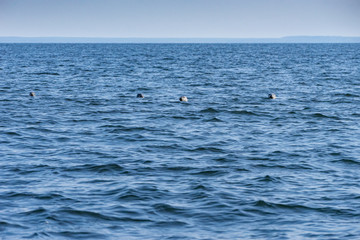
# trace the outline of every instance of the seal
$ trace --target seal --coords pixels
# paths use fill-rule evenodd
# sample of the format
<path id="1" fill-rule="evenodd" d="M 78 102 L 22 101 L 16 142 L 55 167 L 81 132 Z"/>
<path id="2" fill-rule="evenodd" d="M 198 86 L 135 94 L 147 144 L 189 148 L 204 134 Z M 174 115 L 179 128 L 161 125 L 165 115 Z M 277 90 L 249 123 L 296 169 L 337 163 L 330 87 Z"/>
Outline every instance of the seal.
<path id="1" fill-rule="evenodd" d="M 34 97 L 35 95 L 35 93 L 34 92 L 30 92 L 29 95 L 29 96 Z"/>
<path id="2" fill-rule="evenodd" d="M 144 98 L 144 95 L 140 93 L 138 95 L 137 93 L 137 98 Z"/>
<path id="3" fill-rule="evenodd" d="M 181 101 L 187 102 L 188 100 L 186 96 L 182 96 L 178 99 Z"/>
<path id="4" fill-rule="evenodd" d="M 268 98 L 272 99 L 276 99 L 276 95 L 273 93 L 272 93 L 268 95 Z"/>

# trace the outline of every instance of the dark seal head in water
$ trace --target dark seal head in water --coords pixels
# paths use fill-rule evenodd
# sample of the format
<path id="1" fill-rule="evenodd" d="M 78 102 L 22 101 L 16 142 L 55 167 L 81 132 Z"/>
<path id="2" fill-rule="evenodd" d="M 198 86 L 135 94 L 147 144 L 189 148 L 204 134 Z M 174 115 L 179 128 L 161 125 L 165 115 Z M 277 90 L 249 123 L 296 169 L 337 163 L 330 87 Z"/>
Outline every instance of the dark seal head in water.
<path id="1" fill-rule="evenodd" d="M 30 92 L 29 95 L 29 96 L 34 97 L 35 95 L 35 93 L 34 92 Z"/>
<path id="2" fill-rule="evenodd" d="M 268 95 L 268 98 L 272 99 L 276 99 L 276 95 L 273 93 L 272 93 Z"/>
<path id="3" fill-rule="evenodd" d="M 178 99 L 181 101 L 187 102 L 188 100 L 186 96 L 182 96 Z"/>
<path id="4" fill-rule="evenodd" d="M 137 98 L 144 98 L 144 95 L 140 93 L 138 95 L 137 93 Z"/>

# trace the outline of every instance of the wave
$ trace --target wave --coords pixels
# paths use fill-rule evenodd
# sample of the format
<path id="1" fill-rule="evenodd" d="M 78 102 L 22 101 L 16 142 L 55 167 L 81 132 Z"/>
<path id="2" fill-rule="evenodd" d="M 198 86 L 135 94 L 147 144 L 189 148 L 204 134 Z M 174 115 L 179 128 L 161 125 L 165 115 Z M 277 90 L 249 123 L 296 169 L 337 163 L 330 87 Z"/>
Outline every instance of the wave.
<path id="1" fill-rule="evenodd" d="M 187 211 L 185 209 L 178 207 L 173 206 L 173 205 L 162 203 L 155 203 L 157 204 L 153 204 L 152 207 L 157 213 L 175 214 L 178 215 L 185 214 Z"/>
<path id="2" fill-rule="evenodd" d="M 0 231 L 2 231 L 4 229 L 8 228 L 12 228 L 27 229 L 28 227 L 18 224 L 12 223 L 8 221 L 0 220 Z"/>
<path id="3" fill-rule="evenodd" d="M 279 177 L 274 177 L 267 175 L 263 177 L 258 177 L 252 180 L 254 180 L 258 182 L 271 182 L 278 183 L 282 182 L 281 178 Z"/>
<path id="4" fill-rule="evenodd" d="M 360 165 L 360 161 L 352 159 L 341 159 L 339 160 L 334 160 L 331 162 L 338 163 L 342 163 L 350 165 Z"/>
<path id="5" fill-rule="evenodd" d="M 196 147 L 198 148 L 194 148 L 189 151 L 196 152 L 206 152 L 221 153 L 225 153 L 227 152 L 223 150 L 223 149 L 215 147 Z"/>
<path id="6" fill-rule="evenodd" d="M 342 209 L 335 207 L 318 207 L 312 206 L 312 207 L 300 204 L 288 203 L 276 203 L 268 201 L 262 200 L 258 200 L 252 203 L 253 206 L 256 207 L 263 209 L 271 209 L 276 211 L 271 212 L 274 214 L 280 214 L 280 212 L 275 210 L 281 210 L 290 212 L 294 212 L 298 213 L 301 212 L 306 213 L 311 212 L 315 212 L 327 214 L 334 214 L 338 216 L 340 215 L 345 216 L 360 216 L 351 209 Z"/>
<path id="7" fill-rule="evenodd" d="M 91 164 L 87 164 L 75 166 L 65 168 L 64 171 L 71 172 L 86 172 L 103 173 L 112 173 L 123 172 L 124 170 L 124 168 L 119 165 L 114 163 L 112 163 L 108 164 L 97 165 Z"/>
<path id="8" fill-rule="evenodd" d="M 21 212 L 20 215 L 26 216 L 30 216 L 34 215 L 39 216 L 39 215 L 46 216 L 46 212 L 47 214 L 48 212 L 45 208 L 41 207 L 38 208 L 33 210 L 32 210 L 24 212 Z"/>
<path id="9" fill-rule="evenodd" d="M 228 172 L 223 170 L 202 170 L 197 172 L 191 173 L 191 175 L 195 175 L 210 176 L 208 177 L 215 176 L 220 176 L 228 174 Z"/>
<path id="10" fill-rule="evenodd" d="M 200 111 L 202 113 L 219 113 L 220 111 L 210 107 L 208 108 L 206 108 Z"/>
<path id="11" fill-rule="evenodd" d="M 324 115 L 326 114 L 320 113 L 315 113 L 310 115 L 315 118 L 321 118 L 319 119 L 323 118 L 326 118 L 340 120 L 340 118 L 336 116 Z"/>
<path id="12" fill-rule="evenodd" d="M 207 122 L 224 122 L 224 121 L 216 117 L 212 117 L 214 118 L 205 119 L 202 121 Z"/>
<path id="13" fill-rule="evenodd" d="M 107 238 L 107 234 L 101 234 L 96 232 L 84 231 L 61 231 L 55 232 L 57 231 L 50 231 L 52 232 L 48 232 L 45 236 L 48 236 L 48 233 L 51 237 L 54 236 L 55 238 L 59 237 L 67 239 L 105 239 Z M 29 236 L 29 238 L 33 238 L 44 237 L 42 236 L 43 234 L 41 233 L 36 233 L 33 235 Z"/>
<path id="14" fill-rule="evenodd" d="M 56 76 L 61 75 L 59 73 L 55 72 L 40 72 L 36 73 L 33 73 L 33 75 L 49 75 Z"/>
<path id="15" fill-rule="evenodd" d="M 237 115 L 246 115 L 253 116 L 257 116 L 260 115 L 256 113 L 251 111 L 243 110 L 232 110 L 234 111 L 229 111 L 229 113 Z"/>

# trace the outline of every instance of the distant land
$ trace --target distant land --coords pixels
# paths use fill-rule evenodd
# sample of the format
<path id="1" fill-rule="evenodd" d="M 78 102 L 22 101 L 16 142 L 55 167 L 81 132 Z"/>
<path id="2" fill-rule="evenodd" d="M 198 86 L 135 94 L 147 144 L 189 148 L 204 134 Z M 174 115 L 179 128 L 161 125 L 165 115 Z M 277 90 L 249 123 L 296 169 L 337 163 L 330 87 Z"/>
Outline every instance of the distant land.
<path id="1" fill-rule="evenodd" d="M 360 37 L 353 37 L 331 36 L 286 36 L 288 37 L 274 38 L 104 38 L 82 37 L 0 37 L 0 43 L 360 43 Z"/>

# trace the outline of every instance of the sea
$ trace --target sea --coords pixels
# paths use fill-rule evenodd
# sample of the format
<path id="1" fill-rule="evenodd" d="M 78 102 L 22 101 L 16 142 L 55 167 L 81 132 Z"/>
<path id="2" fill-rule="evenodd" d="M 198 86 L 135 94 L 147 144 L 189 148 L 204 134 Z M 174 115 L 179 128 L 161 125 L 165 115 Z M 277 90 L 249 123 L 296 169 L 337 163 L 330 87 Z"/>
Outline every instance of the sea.
<path id="1" fill-rule="evenodd" d="M 0 44 L 0 240 L 37 239 L 175 240 L 312 239 L 360 239 L 360 44 L 67 44 Z M 187 96 L 188 102 L 178 101 L 181 96 Z M 277 95 L 276 99 L 269 99 L 271 92 Z M 137 98 L 137 94 L 143 94 L 145 98 Z"/>

